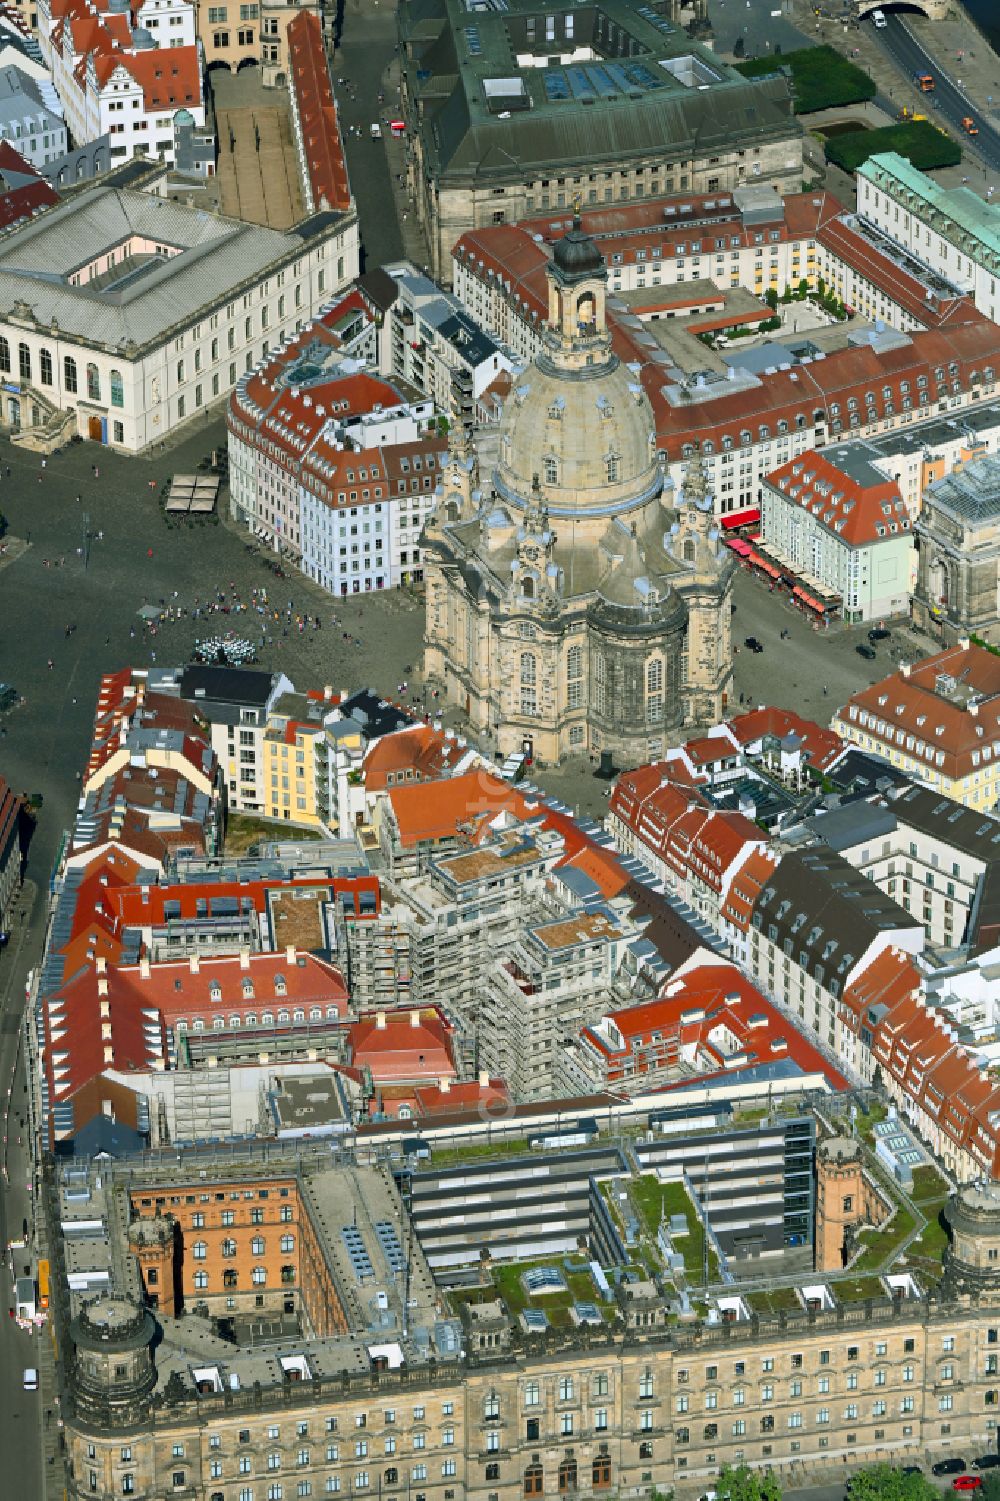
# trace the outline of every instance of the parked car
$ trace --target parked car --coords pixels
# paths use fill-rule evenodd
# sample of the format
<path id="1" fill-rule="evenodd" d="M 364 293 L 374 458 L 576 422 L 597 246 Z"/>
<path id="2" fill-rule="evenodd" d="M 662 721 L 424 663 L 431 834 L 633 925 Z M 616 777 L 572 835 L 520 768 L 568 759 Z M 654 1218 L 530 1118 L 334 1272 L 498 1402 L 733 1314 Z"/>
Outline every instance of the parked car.
<path id="1" fill-rule="evenodd" d="M 22 1386 L 25 1391 L 33 1392 L 38 1390 L 38 1373 L 36 1368 L 28 1367 L 23 1370 Z"/>
<path id="2" fill-rule="evenodd" d="M 964 1458 L 953 1457 L 939 1461 L 932 1466 L 932 1473 L 941 1476 L 960 1474 L 966 1471 L 967 1467 Z"/>
<path id="3" fill-rule="evenodd" d="M 874 627 L 868 633 L 868 639 L 872 642 L 876 642 L 889 639 L 891 635 L 890 631 L 883 627 Z"/>
<path id="4" fill-rule="evenodd" d="M 875 660 L 877 654 L 872 646 L 864 643 L 859 643 L 855 648 L 857 653 L 867 660 Z"/>
<path id="5" fill-rule="evenodd" d="M 966 1474 L 956 1475 L 952 1482 L 952 1489 L 957 1492 L 962 1492 L 973 1491 L 981 1489 L 983 1484 L 981 1476 L 976 1475 Z"/>
<path id="6" fill-rule="evenodd" d="M 974 1470 L 982 1471 L 995 1468 L 1000 1466 L 1000 1454 L 994 1453 L 989 1453 L 974 1459 L 972 1466 Z"/>
<path id="7" fill-rule="evenodd" d="M 745 639 L 745 647 L 755 654 L 760 654 L 764 652 L 764 647 L 756 637 L 751 636 Z"/>

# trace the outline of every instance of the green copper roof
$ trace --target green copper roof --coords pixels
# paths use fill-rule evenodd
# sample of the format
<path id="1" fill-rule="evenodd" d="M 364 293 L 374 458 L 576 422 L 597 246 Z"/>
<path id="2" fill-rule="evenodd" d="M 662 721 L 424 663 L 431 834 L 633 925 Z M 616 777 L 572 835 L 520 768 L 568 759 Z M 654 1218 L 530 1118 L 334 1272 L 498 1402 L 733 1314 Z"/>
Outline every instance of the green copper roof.
<path id="1" fill-rule="evenodd" d="M 474 177 L 481 173 L 518 179 L 539 171 L 604 166 L 639 155 L 668 159 L 797 138 L 802 131 L 793 118 L 786 78 L 746 79 L 649 5 L 632 0 L 604 0 L 600 5 L 571 3 L 539 9 L 535 0 L 400 0 L 399 25 L 411 98 L 418 103 L 424 160 L 438 175 Z"/>
<path id="2" fill-rule="evenodd" d="M 870 157 L 858 170 L 858 174 L 868 179 L 876 186 L 884 189 L 893 183 L 905 191 L 913 194 L 925 208 L 918 209 L 922 217 L 936 216 L 935 229 L 945 237 L 954 241 L 962 234 L 972 238 L 994 257 L 1000 258 L 1000 205 L 988 203 L 967 187 L 943 188 L 898 153 L 884 153 Z"/>

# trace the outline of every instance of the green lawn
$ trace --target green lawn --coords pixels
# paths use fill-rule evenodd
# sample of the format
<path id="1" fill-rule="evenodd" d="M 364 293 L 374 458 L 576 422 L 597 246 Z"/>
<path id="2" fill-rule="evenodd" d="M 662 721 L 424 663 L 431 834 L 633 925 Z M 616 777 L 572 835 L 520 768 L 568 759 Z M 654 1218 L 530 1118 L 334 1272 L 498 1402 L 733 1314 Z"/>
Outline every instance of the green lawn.
<path id="1" fill-rule="evenodd" d="M 568 1269 L 563 1255 L 493 1266 L 493 1280 L 496 1291 L 515 1317 L 527 1307 L 540 1309 L 547 1314 L 551 1324 L 562 1326 L 569 1324 L 569 1310 L 573 1303 L 591 1301 L 600 1308 L 606 1318 L 613 1317 L 616 1305 L 603 1300 L 586 1264 L 571 1261 Z M 553 1266 L 558 1268 L 567 1282 L 566 1290 L 533 1297 L 526 1293 L 521 1281 L 522 1276 L 527 1270 L 541 1266 Z"/>
<path id="2" fill-rule="evenodd" d="M 270 820 L 233 813 L 228 816 L 224 849 L 227 855 L 243 855 L 254 845 L 276 841 L 295 842 L 319 840 L 322 836 L 320 830 L 299 827 L 283 820 Z"/>
<path id="3" fill-rule="evenodd" d="M 777 56 L 771 56 L 735 63 L 736 69 L 745 76 L 752 78 L 772 75 L 784 66 L 790 69 L 796 115 L 867 101 L 875 97 L 876 86 L 868 75 L 831 46 L 823 45 L 798 50 Z"/>
<path id="4" fill-rule="evenodd" d="M 927 121 L 901 123 L 875 129 L 862 129 L 827 139 L 824 144 L 827 160 L 851 174 L 872 155 L 888 152 L 897 152 L 910 160 L 913 166 L 925 170 L 957 165 L 961 160 L 962 154 L 960 144 Z"/>
<path id="5" fill-rule="evenodd" d="M 942 1274 L 944 1254 L 948 1244 L 947 1230 L 938 1218 L 946 1200 L 938 1204 L 925 1203 L 921 1205 L 922 1212 L 928 1216 L 929 1222 L 921 1234 L 910 1246 L 907 1253 L 907 1258 L 924 1280 L 939 1281 Z"/>
<path id="6" fill-rule="evenodd" d="M 463 1162 L 494 1158 L 499 1159 L 506 1157 L 530 1155 L 530 1149 L 524 1139 L 501 1139 L 490 1142 L 478 1142 L 451 1148 L 432 1148 L 432 1164 L 436 1168 L 455 1165 Z"/>
<path id="7" fill-rule="evenodd" d="M 705 1238 L 704 1228 L 682 1183 L 660 1183 L 653 1175 L 644 1175 L 632 1181 L 629 1190 L 634 1206 L 650 1238 L 654 1243 L 663 1216 L 668 1221 L 673 1214 L 684 1214 L 688 1227 L 688 1235 L 676 1238 L 674 1249 L 684 1257 L 685 1271 L 688 1281 L 695 1285 L 702 1282 L 704 1274 Z M 708 1278 L 710 1282 L 717 1280 L 719 1273 L 718 1258 L 713 1247 L 708 1245 Z"/>
<path id="8" fill-rule="evenodd" d="M 838 1301 L 844 1303 L 861 1302 L 869 1298 L 886 1298 L 886 1290 L 877 1276 L 860 1276 L 847 1278 L 831 1283 L 831 1289 Z"/>
<path id="9" fill-rule="evenodd" d="M 885 1230 L 870 1230 L 859 1234 L 866 1248 L 852 1269 L 857 1273 L 887 1270 L 892 1254 L 909 1233 L 915 1228 L 917 1222 L 912 1214 L 900 1205 L 893 1220 Z"/>
<path id="10" fill-rule="evenodd" d="M 802 1303 L 793 1287 L 780 1287 L 765 1291 L 755 1291 L 747 1294 L 745 1300 L 752 1311 L 765 1316 L 802 1308 Z"/>
<path id="11" fill-rule="evenodd" d="M 930 1200 L 944 1200 L 948 1193 L 947 1183 L 935 1166 L 924 1165 L 917 1168 L 913 1174 L 913 1186 L 910 1196 L 915 1203 L 920 1204 Z"/>

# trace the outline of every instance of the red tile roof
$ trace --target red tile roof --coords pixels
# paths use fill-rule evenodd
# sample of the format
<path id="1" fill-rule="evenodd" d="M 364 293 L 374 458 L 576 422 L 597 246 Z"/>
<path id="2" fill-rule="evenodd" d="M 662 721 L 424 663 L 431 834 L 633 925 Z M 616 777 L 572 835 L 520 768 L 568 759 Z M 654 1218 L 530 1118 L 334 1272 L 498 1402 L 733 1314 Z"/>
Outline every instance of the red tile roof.
<path id="1" fill-rule="evenodd" d="M 348 1052 L 351 1066 L 368 1070 L 374 1082 L 451 1080 L 457 1076 L 453 1055 L 453 1028 L 436 1008 L 373 1013 L 364 1016 L 348 1028 Z"/>
<path id="2" fill-rule="evenodd" d="M 371 745 L 364 759 L 363 770 L 366 791 L 372 793 L 384 790 L 389 786 L 411 781 L 424 782 L 446 776 L 451 768 L 467 754 L 467 747 L 460 746 L 455 738 L 426 725 L 417 725 L 382 737 Z"/>
<path id="3" fill-rule="evenodd" d="M 787 710 L 773 706 L 763 706 L 730 719 L 727 727 L 744 748 L 756 747 L 765 735 L 781 738 L 793 733 L 803 742 L 802 749 L 811 766 L 821 771 L 828 769 L 844 751 L 844 742 L 835 732 Z"/>
<path id="4" fill-rule="evenodd" d="M 345 212 L 351 208 L 352 200 L 335 101 L 327 63 L 319 15 L 313 10 L 302 10 L 288 23 L 287 32 L 290 84 L 295 96 L 297 120 L 302 148 L 305 155 L 314 210 L 329 209 Z"/>
<path id="5" fill-rule="evenodd" d="M 970 775 L 983 759 L 983 749 L 1000 738 L 1000 657 L 973 643 L 960 644 L 925 659 L 857 692 L 837 714 L 848 735 L 855 729 L 894 749 L 912 738 L 915 747 L 906 753 L 939 770 L 945 778 L 960 779 Z M 956 683 L 957 695 L 949 698 L 951 682 Z M 977 700 L 969 704 L 970 692 Z"/>
<path id="6" fill-rule="evenodd" d="M 610 1013 L 599 1026 L 583 1028 L 581 1036 L 589 1050 L 602 1061 L 607 1085 L 624 1080 L 626 1059 L 634 1066 L 633 1081 L 644 1072 L 684 1063 L 695 1068 L 698 1081 L 722 1074 L 727 1076 L 789 1058 L 806 1074 L 820 1074 L 834 1091 L 848 1088 L 848 1082 L 792 1024 L 788 1017 L 776 1009 L 739 970 L 728 964 L 711 963 L 698 966 L 666 982 L 659 998 Z M 608 1023 L 618 1030 L 622 1044 L 616 1044 Z M 677 1080 L 679 1088 L 691 1083 L 690 1076 Z"/>
<path id="7" fill-rule="evenodd" d="M 878 484 L 864 485 L 842 469 L 825 452 L 811 451 L 787 462 L 766 477 L 764 485 L 779 497 L 810 512 L 822 526 L 845 544 L 854 547 L 869 546 L 881 540 L 890 541 L 894 535 L 911 531 L 908 512 L 895 481 L 883 478 Z"/>

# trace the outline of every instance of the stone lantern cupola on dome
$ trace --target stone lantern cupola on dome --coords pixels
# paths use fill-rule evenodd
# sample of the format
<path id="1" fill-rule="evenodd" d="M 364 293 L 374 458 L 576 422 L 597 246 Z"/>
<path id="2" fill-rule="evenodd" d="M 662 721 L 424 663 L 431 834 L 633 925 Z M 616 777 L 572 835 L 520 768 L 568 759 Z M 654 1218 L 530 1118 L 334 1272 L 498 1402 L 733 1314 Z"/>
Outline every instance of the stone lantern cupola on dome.
<path id="1" fill-rule="evenodd" d="M 614 363 L 606 322 L 607 269 L 602 255 L 594 241 L 582 228 L 580 216 L 576 211 L 572 228 L 556 244 L 547 270 L 548 288 L 548 335 L 545 345 L 545 356 L 564 369 L 586 369 L 594 374 Z"/>

